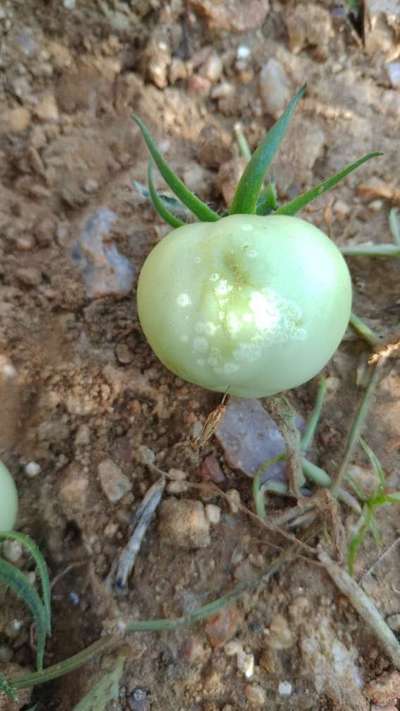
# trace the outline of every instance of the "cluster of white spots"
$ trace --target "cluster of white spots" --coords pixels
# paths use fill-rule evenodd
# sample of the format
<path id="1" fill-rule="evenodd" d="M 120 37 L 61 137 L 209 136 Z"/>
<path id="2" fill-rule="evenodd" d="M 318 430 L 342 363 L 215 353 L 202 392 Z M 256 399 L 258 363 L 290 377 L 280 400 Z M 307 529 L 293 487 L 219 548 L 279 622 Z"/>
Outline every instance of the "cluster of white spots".
<path id="1" fill-rule="evenodd" d="M 220 277 L 220 274 L 216 272 L 215 272 L 211 274 L 209 278 L 211 282 L 215 282 L 219 281 Z"/>
<path id="2" fill-rule="evenodd" d="M 234 360 L 246 363 L 252 363 L 257 361 L 261 357 L 262 353 L 262 347 L 254 343 L 241 343 L 233 352 L 233 356 Z"/>
<path id="3" fill-rule="evenodd" d="M 189 294 L 182 292 L 184 293 L 179 294 L 176 300 L 177 304 L 182 307 L 186 307 L 191 305 L 192 301 L 189 295 Z"/>
<path id="4" fill-rule="evenodd" d="M 254 258 L 257 257 L 257 251 L 253 249 L 252 249 L 247 252 L 247 256 L 250 258 Z"/>
<path id="5" fill-rule="evenodd" d="M 254 226 L 250 224 L 246 223 L 241 226 L 241 230 L 247 232 L 253 231 L 254 230 Z"/>
<path id="6" fill-rule="evenodd" d="M 279 305 L 274 297 L 269 296 L 269 299 L 266 295 L 259 291 L 253 291 L 250 296 L 249 302 L 249 306 L 256 328 L 262 331 L 273 331 L 276 327 L 281 317 Z"/>
<path id="7" fill-rule="evenodd" d="M 209 343 L 206 338 L 202 337 L 203 336 L 198 336 L 193 339 L 193 349 L 197 352 L 202 353 L 206 353 L 209 349 Z"/>
<path id="8" fill-rule="evenodd" d="M 205 322 L 201 321 L 196 323 L 195 327 L 195 331 L 200 334 L 203 334 L 207 336 L 213 336 L 217 331 L 220 327 L 219 325 L 214 323 L 215 322 L 209 321 Z"/>
<path id="9" fill-rule="evenodd" d="M 220 279 L 215 289 L 215 293 L 219 296 L 225 296 L 230 293 L 233 289 L 233 286 L 225 279 Z"/>

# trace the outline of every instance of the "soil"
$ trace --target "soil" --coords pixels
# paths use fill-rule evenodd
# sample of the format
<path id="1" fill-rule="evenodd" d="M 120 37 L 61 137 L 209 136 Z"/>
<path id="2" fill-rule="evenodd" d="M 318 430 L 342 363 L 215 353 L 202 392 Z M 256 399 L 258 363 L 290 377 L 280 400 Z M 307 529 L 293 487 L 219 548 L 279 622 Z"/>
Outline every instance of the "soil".
<path id="1" fill-rule="evenodd" d="M 220 211 L 239 157 L 233 126 L 240 121 L 253 148 L 286 100 L 306 80 L 309 88 L 273 168 L 281 200 L 287 199 L 372 149 L 384 152 L 303 214 L 340 245 L 390 242 L 388 214 L 398 199 L 398 130 L 400 94 L 386 68 L 396 60 L 396 17 L 368 17 L 364 30 L 340 3 L 248 0 L 248 13 L 238 12 L 240 2 L 88 0 L 2 0 L 0 16 L 0 456 L 16 479 L 20 498 L 18 529 L 30 534 L 44 552 L 53 581 L 54 630 L 46 651 L 46 667 L 79 651 L 107 631 L 129 620 L 180 616 L 228 592 L 241 580 L 259 575 L 276 556 L 276 548 L 288 545 L 225 499 L 199 485 L 213 477 L 223 492 L 236 490 L 243 504 L 252 508 L 250 479 L 227 465 L 223 451 L 212 438 L 199 452 L 190 443 L 221 398 L 179 380 L 161 366 L 145 341 L 137 319 L 134 286 L 121 287 L 118 280 L 90 291 L 75 249 L 87 221 L 105 207 L 115 215 L 107 239 L 130 264 L 135 278 L 148 252 L 168 231 L 132 182 L 145 183 L 147 154 L 131 115 L 134 111 L 148 123 L 174 168 L 203 199 Z M 214 620 L 175 631 L 130 635 L 119 695 L 106 708 L 196 711 L 370 709 L 366 685 L 392 666 L 374 637 L 320 567 L 298 557 Z M 352 416 L 363 390 L 355 380 L 366 358 L 366 346 L 350 332 L 327 368 L 330 387 L 315 450 L 319 463 L 332 473 L 340 463 Z M 400 612 L 399 513 L 394 505 L 376 514 L 382 537 L 378 545 L 368 536 L 357 561 L 356 575 L 386 618 Z M 397 260 L 353 258 L 349 259 L 354 285 L 356 312 L 385 338 L 398 330 L 400 265 Z M 178 521 L 174 529 L 166 508 L 151 523 L 124 595 L 108 592 L 107 579 L 129 538 L 132 514 L 158 477 L 154 465 L 169 474 L 164 500 L 190 501 L 184 508 L 171 504 Z M 383 464 L 391 487 L 399 487 L 400 416 L 398 367 L 396 363 L 379 388 L 364 436 Z M 33 691 L 31 704 L 39 709 L 66 711 L 75 707 L 98 677 L 105 664 L 97 658 L 83 668 Z M 33 669 L 29 615 L 10 593 L 1 594 L 0 647 L 13 663 Z M 271 57 L 281 64 L 273 98 L 260 89 L 260 72 Z M 292 401 L 303 418 L 310 412 L 317 384 L 313 381 L 292 393 Z M 179 532 L 179 517 L 205 530 L 186 545 Z M 357 519 L 344 508 L 339 512 L 347 536 Z M 371 475 L 361 452 L 353 463 L 361 477 Z M 323 538 L 327 546 L 334 537 L 334 526 L 327 522 Z M 23 555 L 16 563 L 26 572 L 32 568 Z M 363 12 L 380 14 L 367 2 Z M 276 505 L 285 510 L 290 504 L 282 498 Z"/>

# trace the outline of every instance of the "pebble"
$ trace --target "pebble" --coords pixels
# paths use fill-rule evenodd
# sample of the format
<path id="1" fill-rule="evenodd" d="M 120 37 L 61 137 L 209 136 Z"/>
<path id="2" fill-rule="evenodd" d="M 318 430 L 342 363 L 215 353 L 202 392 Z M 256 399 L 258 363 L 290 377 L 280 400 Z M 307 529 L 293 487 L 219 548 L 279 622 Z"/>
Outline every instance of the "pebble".
<path id="1" fill-rule="evenodd" d="M 118 362 L 122 365 L 127 365 L 131 363 L 134 359 L 134 355 L 127 345 L 124 343 L 118 343 L 115 348 L 115 354 Z"/>
<path id="2" fill-rule="evenodd" d="M 212 453 L 203 460 L 200 467 L 199 472 L 200 477 L 206 480 L 210 480 L 216 483 L 221 483 L 225 481 L 225 476 L 216 457 Z"/>
<path id="3" fill-rule="evenodd" d="M 155 458 L 156 460 L 155 452 L 150 448 L 144 445 L 140 445 L 137 450 L 137 458 L 139 462 L 147 466 L 151 466 L 155 464 Z"/>
<path id="4" fill-rule="evenodd" d="M 44 247 L 49 246 L 52 242 L 56 232 L 56 225 L 54 219 L 50 217 L 47 217 L 42 219 L 35 225 L 34 232 L 35 237 L 40 247 Z"/>
<path id="5" fill-rule="evenodd" d="M 182 482 L 186 480 L 187 478 L 187 473 L 181 470 L 173 468 L 169 469 L 167 474 L 168 478 L 174 481 L 178 482 Z"/>
<path id="6" fill-rule="evenodd" d="M 51 92 L 43 96 L 37 104 L 34 109 L 34 114 L 38 119 L 44 123 L 51 122 L 57 122 L 59 119 L 59 112 L 55 96 Z"/>
<path id="7" fill-rule="evenodd" d="M 262 67 L 259 79 L 259 88 L 264 110 L 274 118 L 278 118 L 286 107 L 292 95 L 292 89 L 286 73 L 281 63 L 273 57 Z"/>
<path id="8" fill-rule="evenodd" d="M 243 621 L 243 617 L 235 603 L 222 608 L 214 615 L 208 619 L 204 629 L 210 643 L 213 648 L 218 648 L 225 645 L 225 652 L 229 655 L 229 645 L 238 643 L 235 641 L 231 643 L 229 641 L 234 637 Z M 231 654 L 236 654 L 234 650 Z"/>
<path id="9" fill-rule="evenodd" d="M 400 62 L 391 62 L 386 65 L 386 69 L 391 86 L 395 89 L 400 89 Z"/>
<path id="10" fill-rule="evenodd" d="M 230 507 L 231 513 L 235 515 L 239 512 L 241 504 L 241 500 L 239 491 L 235 489 L 231 489 L 226 492 L 226 497 L 228 501 Z"/>
<path id="11" fill-rule="evenodd" d="M 273 619 L 269 627 L 265 630 L 266 636 L 266 643 L 271 647 L 278 650 L 287 649 L 293 646 L 294 642 L 293 636 L 286 618 L 279 614 L 276 614 Z"/>
<path id="12" fill-rule="evenodd" d="M 217 126 L 211 124 L 203 128 L 200 133 L 197 142 L 197 157 L 200 163 L 208 168 L 219 168 L 220 165 L 228 161 L 231 157 L 231 148 L 232 140 L 230 134 Z"/>
<path id="13" fill-rule="evenodd" d="M 23 236 L 18 236 L 15 242 L 15 246 L 18 251 L 25 252 L 30 251 L 33 249 L 34 245 L 34 240 L 32 236 L 31 235 L 27 235 Z"/>
<path id="14" fill-rule="evenodd" d="M 245 690 L 245 695 L 249 703 L 253 706 L 257 707 L 266 708 L 265 703 L 266 705 L 267 700 L 266 693 L 264 689 L 260 685 L 256 684 L 252 684 L 250 685 L 246 685 Z"/>
<path id="15" fill-rule="evenodd" d="M 10 562 L 15 563 L 21 559 L 22 555 L 22 547 L 21 543 L 15 540 L 6 540 L 3 544 L 3 553 L 5 558 Z"/>
<path id="16" fill-rule="evenodd" d="M 0 644 L 0 663 L 5 664 L 9 662 L 12 659 L 13 653 L 12 649 L 8 646 L 4 644 Z"/>
<path id="17" fill-rule="evenodd" d="M 168 544 L 187 549 L 207 547 L 211 543 L 209 528 L 210 530 L 210 524 L 206 516 L 204 507 L 201 502 L 189 499 L 181 499 L 169 498 L 162 503 L 160 509 L 159 533 L 164 540 Z"/>
<path id="18" fill-rule="evenodd" d="M 244 4 L 241 0 L 229 0 L 229 2 L 215 2 L 215 0 L 189 0 L 189 5 L 202 16 L 206 19 L 209 28 L 219 30 L 230 32 L 244 32 L 260 29 L 268 14 L 270 7 L 269 0 L 249 0 Z"/>
<path id="19" fill-rule="evenodd" d="M 33 267 L 22 267 L 16 270 L 16 277 L 20 283 L 26 286 L 31 287 L 38 287 L 40 284 L 42 279 L 41 272 L 37 269 Z"/>
<path id="20" fill-rule="evenodd" d="M 23 107 L 16 107 L 18 108 L 11 109 L 5 116 L 6 123 L 9 131 L 12 133 L 20 133 L 24 131 L 29 127 L 31 120 L 31 113 L 27 108 Z"/>
<path id="21" fill-rule="evenodd" d="M 291 695 L 293 691 L 293 687 L 291 683 L 288 681 L 282 681 L 284 682 L 280 682 L 278 688 L 278 692 L 280 696 L 284 696 L 286 697 Z"/>
<path id="22" fill-rule="evenodd" d="M 128 477 L 124 475 L 120 468 L 110 459 L 106 459 L 98 464 L 98 473 L 101 486 L 105 495 L 111 503 L 115 503 L 125 496 L 132 488 L 132 484 Z"/>
<path id="23" fill-rule="evenodd" d="M 224 81 L 213 88 L 211 92 L 211 99 L 219 99 L 226 98 L 232 96 L 235 92 L 235 85 L 230 82 Z"/>
<path id="24" fill-rule="evenodd" d="M 74 442 L 76 447 L 82 446 L 86 446 L 90 444 L 90 429 L 88 425 L 82 423 L 79 427 L 76 433 Z"/>
<path id="25" fill-rule="evenodd" d="M 25 473 L 28 477 L 33 478 L 40 474 L 42 470 L 40 464 L 34 461 L 31 461 L 26 464 L 24 468 Z"/>
<path id="26" fill-rule="evenodd" d="M 23 621 L 15 618 L 10 620 L 6 626 L 4 630 L 7 637 L 11 639 L 16 639 L 20 633 L 23 626 Z"/>
<path id="27" fill-rule="evenodd" d="M 217 505 L 211 504 L 207 504 L 205 507 L 206 515 L 211 525 L 216 525 L 220 522 L 221 516 L 221 510 Z"/>
<path id="28" fill-rule="evenodd" d="M 178 495 L 184 493 L 189 490 L 189 486 L 187 482 L 173 481 L 167 485 L 166 490 L 168 494 L 173 495 Z"/>
<path id="29" fill-rule="evenodd" d="M 187 64 L 181 59 L 177 58 L 173 58 L 170 65 L 169 70 L 169 83 L 174 85 L 177 81 L 187 79 L 189 74 L 189 70 Z"/>
<path id="30" fill-rule="evenodd" d="M 400 28 L 400 8 L 397 0 L 364 0 L 363 6 L 365 51 L 371 56 L 377 53 L 386 55 L 389 57 L 397 47 L 397 38 Z"/>
<path id="31" fill-rule="evenodd" d="M 223 417 L 218 424 L 215 435 L 224 452 L 225 459 L 230 467 L 241 471 L 248 476 L 254 477 L 259 467 L 267 460 L 285 451 L 286 447 L 284 439 L 276 424 L 257 399 L 248 399 L 230 398 Z M 284 463 L 279 462 L 270 467 L 263 477 L 263 482 L 271 480 L 278 481 L 285 481 L 285 467 Z M 303 425 L 299 417 L 298 426 Z"/>
<path id="32" fill-rule="evenodd" d="M 201 73 L 213 84 L 219 81 L 222 75 L 223 71 L 223 64 L 222 60 L 219 55 L 215 52 L 211 52 L 209 56 L 202 66 L 201 69 Z"/>

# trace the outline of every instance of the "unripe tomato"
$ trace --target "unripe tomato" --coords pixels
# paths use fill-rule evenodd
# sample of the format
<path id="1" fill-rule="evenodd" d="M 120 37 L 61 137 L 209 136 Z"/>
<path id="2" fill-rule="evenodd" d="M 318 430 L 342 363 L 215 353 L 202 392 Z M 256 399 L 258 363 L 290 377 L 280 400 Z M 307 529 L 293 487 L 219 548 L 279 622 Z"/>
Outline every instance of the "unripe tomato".
<path id="1" fill-rule="evenodd" d="M 18 499 L 16 487 L 13 479 L 7 468 L 0 461 L 0 531 L 3 532 L 12 530 L 15 525 L 17 515 Z"/>
<path id="2" fill-rule="evenodd" d="M 331 240 L 318 228 L 296 217 L 280 216 L 232 215 L 213 222 L 186 225 L 172 231 L 152 251 L 145 262 L 138 282 L 138 313 L 143 330 L 153 350 L 164 365 L 181 378 L 209 389 L 243 397 L 263 397 L 298 386 L 316 375 L 330 359 L 342 339 L 350 317 L 352 289 L 348 268 L 340 252 Z"/>

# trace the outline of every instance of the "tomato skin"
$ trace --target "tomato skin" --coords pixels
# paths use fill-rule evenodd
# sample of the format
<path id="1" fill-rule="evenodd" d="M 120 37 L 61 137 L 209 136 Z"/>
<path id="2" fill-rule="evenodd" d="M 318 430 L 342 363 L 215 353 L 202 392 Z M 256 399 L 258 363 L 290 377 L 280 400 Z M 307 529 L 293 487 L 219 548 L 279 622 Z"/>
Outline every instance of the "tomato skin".
<path id="1" fill-rule="evenodd" d="M 14 480 L 6 467 L 0 462 L 0 532 L 10 531 L 14 528 L 16 520 L 18 505 L 18 496 Z"/>
<path id="2" fill-rule="evenodd" d="M 327 363 L 337 348 L 345 332 L 350 318 L 352 293 L 350 274 L 341 253 L 330 239 L 316 227 L 297 217 L 279 216 L 231 215 L 213 223 L 196 223 L 173 230 L 152 251 L 145 261 L 138 282 L 138 314 L 146 338 L 161 362 L 179 377 L 208 389 L 243 397 L 263 397 L 298 386 L 315 376 Z"/>

